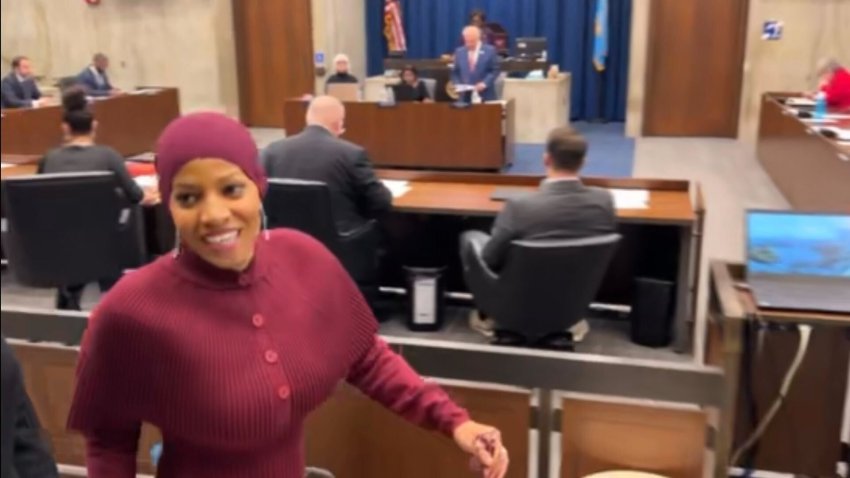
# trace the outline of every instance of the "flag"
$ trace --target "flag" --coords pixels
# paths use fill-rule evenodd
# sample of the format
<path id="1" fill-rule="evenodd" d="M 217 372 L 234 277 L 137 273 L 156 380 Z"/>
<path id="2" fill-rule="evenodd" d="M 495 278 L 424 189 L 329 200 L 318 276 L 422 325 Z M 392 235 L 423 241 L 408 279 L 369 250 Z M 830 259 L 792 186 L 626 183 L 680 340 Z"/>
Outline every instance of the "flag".
<path id="1" fill-rule="evenodd" d="M 384 34 L 386 38 L 389 52 L 403 52 L 407 51 L 405 34 L 402 20 L 401 9 L 399 0 L 386 0 L 384 10 Z"/>
<path id="2" fill-rule="evenodd" d="M 606 61 L 608 54 L 608 0 L 597 0 L 594 24 L 593 63 L 598 71 L 604 71 L 606 67 Z"/>

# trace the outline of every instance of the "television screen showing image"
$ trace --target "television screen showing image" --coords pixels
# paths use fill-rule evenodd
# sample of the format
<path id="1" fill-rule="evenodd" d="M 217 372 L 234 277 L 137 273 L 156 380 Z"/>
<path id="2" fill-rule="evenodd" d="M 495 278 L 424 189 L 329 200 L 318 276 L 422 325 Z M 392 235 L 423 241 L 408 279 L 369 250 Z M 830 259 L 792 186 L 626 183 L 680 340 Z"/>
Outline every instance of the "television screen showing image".
<path id="1" fill-rule="evenodd" d="M 795 275 L 846 278 L 850 279 L 850 215 L 797 213 L 793 212 L 747 211 L 747 265 L 749 274 Z"/>

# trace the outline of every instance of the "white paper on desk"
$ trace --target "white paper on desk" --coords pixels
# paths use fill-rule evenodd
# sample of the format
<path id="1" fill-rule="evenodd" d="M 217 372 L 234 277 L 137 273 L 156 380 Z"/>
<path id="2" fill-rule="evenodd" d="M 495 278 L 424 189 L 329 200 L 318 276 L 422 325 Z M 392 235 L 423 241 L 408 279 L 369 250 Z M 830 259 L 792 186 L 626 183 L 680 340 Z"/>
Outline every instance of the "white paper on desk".
<path id="1" fill-rule="evenodd" d="M 806 124 L 826 124 L 835 123 L 836 121 L 835 119 L 831 119 L 826 117 L 824 118 L 806 118 L 800 119 L 800 121 Z"/>
<path id="2" fill-rule="evenodd" d="M 815 102 L 813 99 L 801 97 L 797 97 L 793 98 L 787 98 L 785 104 L 789 106 L 815 106 Z"/>
<path id="3" fill-rule="evenodd" d="M 472 91 L 476 88 L 472 85 L 462 84 L 458 85 L 455 85 L 455 91 L 458 93 L 463 93 L 471 91 Z"/>
<path id="4" fill-rule="evenodd" d="M 839 120 L 846 119 L 850 119 L 850 114 L 829 113 L 824 116 L 828 119 Z"/>
<path id="5" fill-rule="evenodd" d="M 157 186 L 158 179 L 156 175 L 141 175 L 143 176 L 138 176 L 134 178 L 137 185 L 143 189 L 150 188 Z"/>
<path id="6" fill-rule="evenodd" d="M 390 191 L 393 198 L 397 198 L 402 196 L 410 190 L 410 186 L 408 181 L 398 180 L 389 180 L 385 179 L 381 181 Z"/>
<path id="7" fill-rule="evenodd" d="M 7 168 L 15 166 L 13 165 L 15 164 L 4 163 L 0 163 L 0 169 L 4 169 Z"/>
<path id="8" fill-rule="evenodd" d="M 148 162 L 146 163 L 154 162 L 156 158 L 155 153 L 151 152 L 147 152 L 126 158 L 127 161 L 138 162 Z"/>
<path id="9" fill-rule="evenodd" d="M 129 92 L 129 94 L 134 95 L 150 95 L 155 94 L 163 90 L 156 88 L 143 88 L 141 89 L 134 90 Z"/>
<path id="10" fill-rule="evenodd" d="M 616 209 L 648 209 L 649 192 L 647 190 L 635 189 L 612 189 L 610 190 L 614 198 Z"/>

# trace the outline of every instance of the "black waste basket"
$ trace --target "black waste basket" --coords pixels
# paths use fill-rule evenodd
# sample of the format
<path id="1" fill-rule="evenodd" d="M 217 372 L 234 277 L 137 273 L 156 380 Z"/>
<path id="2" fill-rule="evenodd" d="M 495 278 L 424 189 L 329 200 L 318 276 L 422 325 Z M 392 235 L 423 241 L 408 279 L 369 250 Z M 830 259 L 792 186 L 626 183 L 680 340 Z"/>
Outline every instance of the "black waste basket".
<path id="1" fill-rule="evenodd" d="M 650 347 L 664 347 L 670 344 L 672 337 L 672 313 L 674 282 L 647 278 L 636 278 L 635 283 L 635 297 L 631 313 L 631 339 L 634 343 Z"/>

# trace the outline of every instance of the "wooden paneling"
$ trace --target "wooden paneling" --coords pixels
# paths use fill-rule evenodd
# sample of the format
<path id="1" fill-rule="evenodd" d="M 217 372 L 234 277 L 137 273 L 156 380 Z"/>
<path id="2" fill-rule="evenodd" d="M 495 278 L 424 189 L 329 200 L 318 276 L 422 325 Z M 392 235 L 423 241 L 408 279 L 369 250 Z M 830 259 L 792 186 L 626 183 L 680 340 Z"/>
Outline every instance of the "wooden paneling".
<path id="1" fill-rule="evenodd" d="M 580 478 L 595 473 L 612 470 L 632 470 L 656 473 L 673 478 L 692 478 L 702 476 L 705 444 L 706 416 L 704 412 L 571 399 L 565 399 L 563 403 L 562 422 L 562 455 L 561 478 Z"/>
<path id="2" fill-rule="evenodd" d="M 332 397 L 309 418 L 306 425 L 307 464 L 333 470 L 338 477 L 363 478 L 393 477 L 428 478 L 467 475 L 468 459 L 451 440 L 436 433 L 419 429 L 370 400 L 351 387 L 343 384 Z M 73 393 L 78 350 L 30 344 L 11 344 L 21 363 L 25 380 L 36 411 L 50 439 L 54 455 L 59 463 L 84 467 L 85 453 L 84 439 L 78 434 L 65 429 Z M 462 406 L 468 409 L 476 420 L 498 427 L 511 454 L 511 471 L 508 478 L 524 477 L 528 466 L 529 450 L 528 446 L 530 407 L 530 394 L 466 388 L 446 388 L 451 396 Z M 138 458 L 140 473 L 152 473 L 149 451 L 152 444 L 159 440 L 158 431 L 146 425 L 143 429 Z"/>
<path id="3" fill-rule="evenodd" d="M 160 134 L 170 121 L 180 116 L 179 101 L 179 90 L 172 88 L 165 88 L 155 93 L 126 95 L 96 101 L 90 106 L 97 122 L 96 139 L 99 144 L 110 146 L 125 156 L 129 156 L 152 151 Z M 43 155 L 49 150 L 60 145 L 63 140 L 61 126 L 63 110 L 59 105 L 41 108 L 21 110 L 4 110 L 0 126 L 2 130 L 2 153 L 18 155 Z"/>
<path id="4" fill-rule="evenodd" d="M 306 454 L 308 465 L 328 469 L 339 477 L 362 478 L 397 477 L 422 478 L 468 476 L 468 457 L 447 437 L 415 427 L 370 400 L 349 386 L 342 386 L 333 398 L 311 416 L 307 423 Z M 526 393 L 496 391 L 466 388 L 446 388 L 452 397 L 469 411 L 477 421 L 495 426 L 501 430 L 505 444 L 510 451 L 511 463 L 508 478 L 518 478 L 527 476 L 529 450 L 528 445 L 530 406 L 530 396 Z"/>
<path id="5" fill-rule="evenodd" d="M 428 168 L 450 170 L 500 170 L 512 161 L 514 132 L 514 100 L 509 100 L 504 108 L 499 104 L 485 104 L 464 108 L 457 108 L 448 103 L 421 103 L 407 102 L 389 106 L 368 102 L 346 102 L 346 131 L 342 137 L 363 147 L 368 151 L 373 164 L 380 167 Z M 284 103 L 284 128 L 289 136 L 295 134 L 305 128 L 306 101 L 291 99 Z"/>
<path id="6" fill-rule="evenodd" d="M 748 5 L 749 0 L 652 0 L 644 113 L 644 136 L 704 136 L 737 137 Z"/>
<path id="7" fill-rule="evenodd" d="M 757 147 L 757 154 L 759 161 L 773 181 L 794 209 L 820 211 L 850 212 L 850 146 L 844 146 L 818 133 L 816 125 L 806 124 L 784 108 L 776 99 L 782 95 L 765 94 L 762 99 Z M 850 128 L 850 120 L 836 121 L 822 126 Z"/>
<path id="8" fill-rule="evenodd" d="M 287 98 L 297 97 L 314 91 L 311 9 L 310 0 L 233 0 L 234 28 L 237 52 L 241 120 L 249 126 L 279 127 L 282 120 L 281 106 Z"/>
<path id="9" fill-rule="evenodd" d="M 66 424 L 72 400 L 75 383 L 75 373 L 78 350 L 36 345 L 12 344 L 12 348 L 20 361 L 27 390 L 42 426 L 48 436 L 54 457 L 58 463 L 80 466 L 85 466 L 85 442 L 80 434 L 66 429 Z M 143 427 L 138 454 L 138 472 L 153 473 L 149 452 L 152 444 L 159 440 L 159 432 L 147 425 Z"/>

